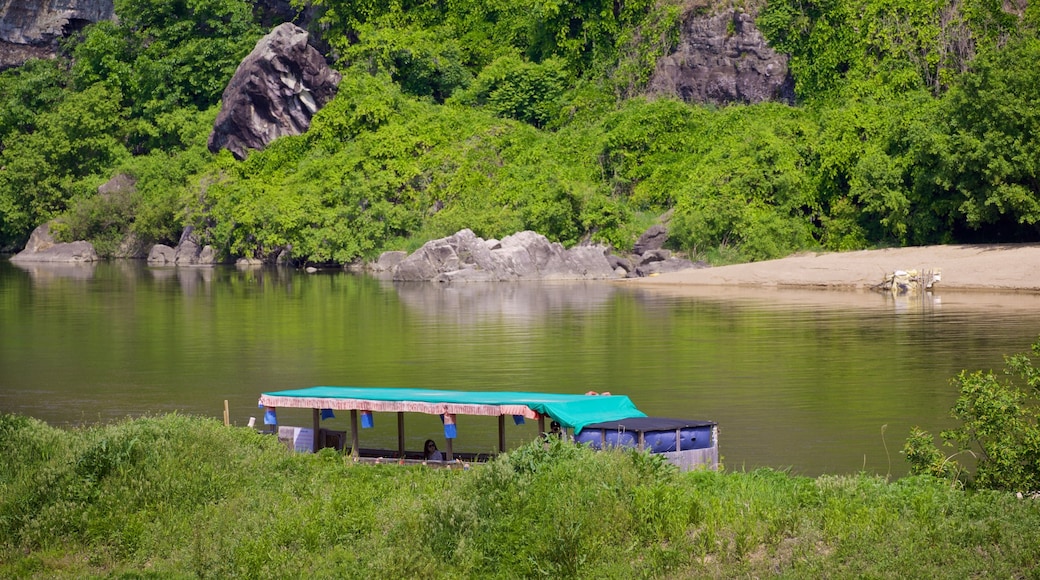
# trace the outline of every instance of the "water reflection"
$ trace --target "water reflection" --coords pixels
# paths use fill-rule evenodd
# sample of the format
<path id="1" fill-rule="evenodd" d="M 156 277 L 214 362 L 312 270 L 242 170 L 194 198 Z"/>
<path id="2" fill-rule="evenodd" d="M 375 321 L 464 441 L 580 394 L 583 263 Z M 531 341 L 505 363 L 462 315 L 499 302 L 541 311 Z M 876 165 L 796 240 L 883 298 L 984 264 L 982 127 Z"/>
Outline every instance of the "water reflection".
<path id="1" fill-rule="evenodd" d="M 215 271 L 213 267 L 202 266 L 198 267 L 151 267 L 147 270 L 153 279 L 158 282 L 165 282 L 176 281 L 181 291 L 186 295 L 193 295 L 209 287 L 215 277 Z"/>
<path id="2" fill-rule="evenodd" d="M 717 420 L 721 426 L 723 460 L 729 468 L 788 467 L 800 474 L 867 472 L 899 474 L 906 469 L 897 451 L 913 425 L 935 432 L 950 426 L 949 410 L 957 394 L 948 381 L 962 369 L 1000 369 L 1004 354 L 1025 352 L 1040 329 L 1040 295 L 949 292 L 905 300 L 874 292 L 714 287 L 660 287 L 604 282 L 533 284 L 399 284 L 337 272 L 303 273 L 290 269 L 150 268 L 139 261 L 92 265 L 88 277 L 62 267 L 16 268 L 0 260 L 0 410 L 27 414 L 63 426 L 176 410 L 221 418 L 225 398 L 238 425 L 255 415 L 259 392 L 326 384 L 556 392 L 608 391 L 627 394 L 649 414 Z"/>
<path id="3" fill-rule="evenodd" d="M 43 285 L 60 280 L 88 280 L 94 277 L 97 265 L 93 263 L 59 263 L 37 262 L 10 262 L 13 266 L 27 273 L 34 283 Z"/>
<path id="4" fill-rule="evenodd" d="M 562 311 L 585 312 L 605 308 L 619 288 L 603 283 L 573 282 L 533 283 L 529 282 L 513 283 L 498 282 L 458 284 L 410 283 L 383 281 L 383 287 L 394 291 L 403 304 L 420 316 L 432 317 L 463 326 L 490 320 L 499 320 L 523 324 L 535 323 Z"/>

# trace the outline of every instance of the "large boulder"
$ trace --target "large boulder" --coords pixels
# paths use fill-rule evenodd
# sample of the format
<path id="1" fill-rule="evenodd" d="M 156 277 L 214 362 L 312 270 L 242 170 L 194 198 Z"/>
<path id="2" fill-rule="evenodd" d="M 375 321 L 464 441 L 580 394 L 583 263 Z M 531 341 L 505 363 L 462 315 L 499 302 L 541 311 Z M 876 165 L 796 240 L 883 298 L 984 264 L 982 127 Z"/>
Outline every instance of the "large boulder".
<path id="1" fill-rule="evenodd" d="M 76 241 L 68 243 L 56 243 L 50 231 L 50 223 L 45 223 L 34 229 L 23 251 L 12 257 L 10 261 L 23 263 L 36 262 L 77 263 L 94 262 L 98 261 L 98 256 L 92 244 L 85 241 Z"/>
<path id="2" fill-rule="evenodd" d="M 486 241 L 478 237 L 470 230 L 465 229 L 449 237 L 431 241 L 393 267 L 393 280 L 401 281 L 474 282 L 536 280 L 578 280 L 611 279 L 619 277 L 608 261 L 606 248 L 599 246 L 580 246 L 569 250 L 534 232 L 527 231 L 508 236 L 499 242 L 492 240 Z"/>
<path id="3" fill-rule="evenodd" d="M 675 96 L 689 102 L 722 105 L 732 103 L 755 103 L 770 101 L 794 103 L 794 82 L 788 68 L 788 57 L 773 50 L 755 25 L 752 15 L 730 9 L 719 13 L 702 14 L 695 10 L 688 10 L 682 17 L 679 43 L 676 51 L 658 60 L 648 88 L 650 94 Z"/>
<path id="4" fill-rule="evenodd" d="M 61 40 L 79 31 L 89 24 L 115 18 L 113 0 L 0 0 L 0 70 L 19 66 L 32 58 L 53 58 L 56 54 Z"/>
<path id="5" fill-rule="evenodd" d="M 222 106 L 207 144 L 212 153 L 226 148 L 238 159 L 244 159 L 250 149 L 261 150 L 280 136 L 303 134 L 309 127 L 312 116 L 333 98 L 341 78 L 341 74 L 330 68 L 321 54 L 308 43 L 308 32 L 293 24 L 284 22 L 260 40 L 252 52 L 242 61 L 224 92 Z"/>

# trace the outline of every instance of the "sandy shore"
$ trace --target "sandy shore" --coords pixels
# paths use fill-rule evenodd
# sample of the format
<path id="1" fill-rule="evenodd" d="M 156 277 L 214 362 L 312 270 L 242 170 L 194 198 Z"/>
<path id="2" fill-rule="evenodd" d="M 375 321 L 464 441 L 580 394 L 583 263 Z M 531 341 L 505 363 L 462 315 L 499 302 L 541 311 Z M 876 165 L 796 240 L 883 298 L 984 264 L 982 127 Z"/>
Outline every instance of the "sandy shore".
<path id="1" fill-rule="evenodd" d="M 738 294 L 750 292 L 760 295 L 762 289 L 772 289 L 785 296 L 805 298 L 805 290 L 842 290 L 847 292 L 828 293 L 831 299 L 848 300 L 850 294 L 876 294 L 870 289 L 883 281 L 886 275 L 898 270 L 941 270 L 941 281 L 935 285 L 935 293 L 961 300 L 998 302 L 1002 304 L 1035 307 L 1040 306 L 1040 244 L 995 244 L 991 245 L 958 245 L 915 247 L 835 253 L 807 253 L 770 261 L 682 271 L 646 278 L 625 280 L 625 283 L 647 290 L 679 295 Z M 811 301 L 829 300 L 817 294 Z M 833 294 L 843 294 L 843 299 Z"/>

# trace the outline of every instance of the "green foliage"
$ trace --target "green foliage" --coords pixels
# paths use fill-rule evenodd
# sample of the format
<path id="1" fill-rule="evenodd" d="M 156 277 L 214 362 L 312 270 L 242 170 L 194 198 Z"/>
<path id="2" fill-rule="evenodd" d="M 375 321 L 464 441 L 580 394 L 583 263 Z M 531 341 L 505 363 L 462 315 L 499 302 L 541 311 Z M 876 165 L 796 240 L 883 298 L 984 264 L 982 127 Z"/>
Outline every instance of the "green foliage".
<path id="1" fill-rule="evenodd" d="M 702 152 L 698 147 L 703 144 L 704 129 L 710 117 L 706 110 L 689 106 L 673 99 L 648 100 L 634 99 L 626 102 L 619 111 L 608 116 L 603 124 L 604 138 L 599 155 L 605 173 L 617 194 L 629 197 L 636 207 L 643 208 L 669 206 L 675 202 L 675 185 L 683 166 L 691 162 L 690 158 Z"/>
<path id="2" fill-rule="evenodd" d="M 169 131 L 162 117 L 181 108 L 207 109 L 216 103 L 240 61 L 253 47 L 262 32 L 253 21 L 252 4 L 239 0 L 180 0 L 173 2 L 150 0 L 118 0 L 115 7 L 120 23 L 102 22 L 86 28 L 82 41 L 73 46 L 73 75 L 76 85 L 82 89 L 103 82 L 119 88 L 124 104 L 132 113 L 139 125 L 130 135 L 134 150 L 142 151 L 182 146 L 175 131 Z"/>
<path id="3" fill-rule="evenodd" d="M 916 476 L 893 482 L 866 476 L 797 477 L 778 471 L 678 473 L 657 458 L 633 451 L 596 452 L 555 439 L 534 441 L 485 464 L 467 470 L 357 464 L 335 453 L 292 454 L 272 436 L 224 426 L 217 420 L 169 415 L 63 432 L 26 417 L 0 415 L 0 576 L 66 578 L 99 576 L 218 577 L 354 576 L 405 577 L 593 577 L 886 576 L 894 569 L 914 577 L 1028 576 L 1033 570 L 1040 517 L 1033 504 L 1010 495 L 963 490 L 938 479 Z"/>
<path id="4" fill-rule="evenodd" d="M 549 59 L 539 64 L 528 63 L 515 56 L 500 57 L 484 68 L 471 86 L 456 97 L 455 101 L 462 105 L 482 107 L 497 116 L 513 119 L 542 127 L 554 118 L 560 107 L 560 99 L 568 83 L 563 61 L 556 59 Z"/>
<path id="5" fill-rule="evenodd" d="M 1026 492 L 1040 488 L 1040 378 L 1040 372 L 1026 353 L 1005 357 L 1005 377 L 1017 377 L 1017 382 L 1010 378 L 1002 380 L 992 373 L 962 371 L 953 382 L 959 387 L 960 395 L 951 413 L 960 423 L 958 427 L 943 431 L 941 435 L 948 445 L 956 444 L 959 453 L 969 453 L 977 458 L 972 482 L 976 487 Z M 952 457 L 944 458 L 933 442 L 932 436 L 919 430 L 914 430 L 904 449 L 913 472 L 956 478 L 963 469 Z M 1040 338 L 1032 346 L 1033 356 L 1040 356 Z"/>
<path id="6" fill-rule="evenodd" d="M 1037 155 L 1040 115 L 1035 103 L 1040 102 L 1040 41 L 1034 36 L 1024 35 L 1011 41 L 1002 49 L 981 55 L 943 101 L 943 117 L 946 121 L 943 135 L 937 146 L 940 166 L 938 180 L 950 192 L 946 198 L 955 204 L 967 227 L 983 233 L 983 237 L 1014 241 L 1021 239 L 1035 239 L 1040 228 L 1040 159 Z"/>
<path id="7" fill-rule="evenodd" d="M 1017 18 L 1004 11 L 1001 3 L 990 0 L 974 0 L 953 4 L 935 1 L 911 2 L 896 0 L 825 0 L 806 3 L 794 1 L 769 2 L 755 22 L 775 48 L 791 54 L 791 66 L 799 98 L 817 102 L 839 99 L 848 92 L 873 95 L 894 94 L 926 88 L 936 95 L 941 94 L 957 76 L 966 70 L 978 47 L 987 50 L 1002 38 L 1018 32 Z"/>
<path id="8" fill-rule="evenodd" d="M 746 261 L 776 258 L 813 245 L 809 219 L 815 213 L 817 204 L 812 187 L 806 152 L 810 149 L 814 126 L 794 110 L 778 106 L 761 106 L 753 108 L 730 107 L 704 134 L 714 146 L 685 170 L 687 179 L 678 191 L 670 241 L 693 255 L 708 248 L 734 246 Z"/>
<path id="9" fill-rule="evenodd" d="M 483 237 L 500 237 L 529 228 L 567 245 L 590 239 L 628 249 L 647 223 L 673 209 L 672 247 L 718 262 L 766 259 L 809 248 L 847 250 L 882 245 L 1040 240 L 1035 134 L 1037 70 L 1036 10 L 980 0 L 951 4 L 894 0 L 819 0 L 746 6 L 775 48 L 788 54 L 802 108 L 763 105 L 707 108 L 671 99 L 640 97 L 660 57 L 676 50 L 682 18 L 723 8 L 715 5 L 591 0 L 408 2 L 319 1 L 323 36 L 344 69 L 338 97 L 316 114 L 306 135 L 282 140 L 238 163 L 225 156 L 210 157 L 203 149 L 222 88 L 261 33 L 250 4 L 241 0 L 118 0 L 119 22 L 97 22 L 66 43 L 72 61 L 36 62 L 0 76 L 0 248 L 16 248 L 40 222 L 61 217 L 59 235 L 90 238 L 106 256 L 126 237 L 169 242 L 189 223 L 223 255 L 270 258 L 290 248 L 297 262 L 344 263 L 469 228 Z M 97 197 L 96 189 L 118 171 L 133 176 L 138 186 L 127 196 Z"/>
<path id="10" fill-rule="evenodd" d="M 33 132 L 15 134 L 0 154 L 0 232 L 0 241 L 24 239 L 33 227 L 58 215 L 67 208 L 70 199 L 92 195 L 92 190 L 99 185 L 98 179 L 110 167 L 128 155 L 121 141 L 123 111 L 119 107 L 119 94 L 101 85 L 97 85 L 87 91 L 71 94 L 52 111 L 37 116 Z"/>
<path id="11" fill-rule="evenodd" d="M 818 99 L 830 94 L 841 85 L 846 74 L 856 67 L 863 54 L 862 39 L 855 31 L 854 4 L 840 0 L 819 0 L 808 2 L 786 1 L 768 2 L 756 20 L 756 24 L 776 50 L 790 54 L 790 67 L 796 83 L 796 92 L 801 98 Z"/>
<path id="12" fill-rule="evenodd" d="M 940 105 L 922 90 L 896 98 L 882 100 L 854 98 L 846 100 L 840 107 L 827 107 L 821 111 L 819 121 L 817 184 L 823 210 L 821 240 L 828 249 L 854 249 L 870 242 L 886 244 L 935 243 L 948 233 L 948 224 L 941 219 L 938 212 L 928 211 L 936 201 L 932 197 L 933 184 L 929 165 L 925 163 L 939 130 L 932 123 Z"/>
<path id="13" fill-rule="evenodd" d="M 359 65 L 370 72 L 387 72 L 406 94 L 429 98 L 441 104 L 458 89 L 466 87 L 472 79 L 472 74 L 466 64 L 466 51 L 446 27 L 432 28 L 413 26 L 405 28 L 382 28 L 365 24 L 362 33 L 365 42 L 352 45 L 346 48 L 343 60 Z"/>
<path id="14" fill-rule="evenodd" d="M 10 135 L 17 133 L 32 133 L 36 125 L 36 118 L 42 113 L 52 109 L 66 97 L 64 91 L 67 80 L 67 72 L 62 69 L 60 61 L 32 60 L 21 67 L 0 73 L 0 152 L 6 147 Z"/>

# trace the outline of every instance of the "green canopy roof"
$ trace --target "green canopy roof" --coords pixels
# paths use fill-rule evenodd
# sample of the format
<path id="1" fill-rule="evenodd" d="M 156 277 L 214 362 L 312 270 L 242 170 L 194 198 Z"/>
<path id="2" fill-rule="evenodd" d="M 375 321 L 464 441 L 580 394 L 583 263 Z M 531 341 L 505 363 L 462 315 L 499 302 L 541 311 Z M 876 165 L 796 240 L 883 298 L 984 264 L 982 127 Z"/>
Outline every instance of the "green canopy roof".
<path id="1" fill-rule="evenodd" d="M 309 388 L 262 393 L 259 404 L 269 407 L 282 407 L 389 412 L 417 412 L 431 414 L 508 415 L 520 415 L 528 418 L 549 417 L 578 433 L 588 424 L 645 416 L 643 412 L 639 411 L 627 396 L 588 394 L 563 394 L 520 392 L 476 392 L 403 388 L 352 387 L 318 386 Z"/>

